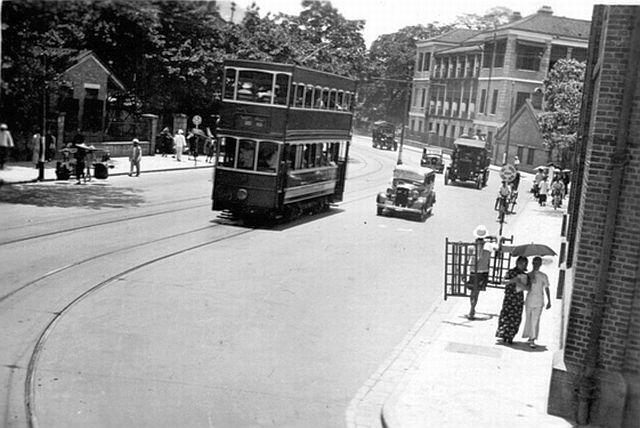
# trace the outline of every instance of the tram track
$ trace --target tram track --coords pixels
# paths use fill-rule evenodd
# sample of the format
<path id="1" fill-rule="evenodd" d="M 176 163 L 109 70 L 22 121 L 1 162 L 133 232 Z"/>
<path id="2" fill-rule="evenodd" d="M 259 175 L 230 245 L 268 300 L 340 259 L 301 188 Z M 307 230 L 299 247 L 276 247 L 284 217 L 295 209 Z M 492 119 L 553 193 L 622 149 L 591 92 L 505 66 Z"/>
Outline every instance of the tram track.
<path id="1" fill-rule="evenodd" d="M 24 406 L 26 414 L 26 419 L 28 426 L 33 428 L 38 427 L 36 413 L 36 405 L 35 394 L 36 380 L 35 375 L 39 359 L 42 353 L 48 338 L 55 328 L 57 322 L 79 303 L 115 282 L 122 277 L 154 264 L 188 252 L 200 249 L 205 247 L 252 233 L 256 229 L 245 229 L 201 243 L 200 243 L 150 259 L 123 270 L 94 285 L 71 300 L 63 307 L 60 310 L 53 312 L 53 315 L 38 337 L 36 341 L 28 361 L 25 377 L 24 390 Z"/>
<path id="2" fill-rule="evenodd" d="M 49 338 L 54 331 L 59 321 L 69 313 L 76 306 L 105 288 L 116 283 L 122 277 L 179 255 L 249 234 L 257 229 L 243 228 L 222 236 L 155 256 L 125 269 L 120 270 L 101 281 L 83 286 L 84 291 L 76 294 L 72 293 L 55 307 L 39 312 L 32 322 L 34 327 L 39 323 L 45 327 L 34 331 L 31 336 L 35 339 L 27 348 L 32 350 L 19 359 L 25 364 L 14 363 L 16 367 L 25 367 L 23 390 L 23 413 L 26 418 L 26 424 L 30 427 L 38 427 L 37 408 L 37 377 L 38 365 Z M 198 228 L 119 248 L 79 260 L 51 271 L 32 280 L 0 298 L 0 304 L 6 303 L 11 297 L 57 275 L 66 274 L 97 259 L 103 259 L 147 246 L 170 241 L 186 234 L 195 234 L 225 225 L 217 224 Z M 104 221 L 91 225 L 80 226 L 62 231 L 55 231 L 14 241 L 18 242 L 65 233 L 80 231 L 87 228 L 134 220 L 150 216 L 167 214 L 204 207 L 205 203 L 187 207 L 183 207 L 123 218 Z M 386 166 L 382 159 L 376 159 L 372 170 L 350 177 L 352 181 L 380 174 Z M 372 196 L 368 194 L 364 196 L 346 199 L 342 204 L 350 204 Z M 355 191 L 360 193 L 374 187 L 368 186 Z M 362 159 L 365 168 L 370 165 L 366 160 Z M 0 246 L 10 244 L 4 241 Z M 200 198 L 189 198 L 194 201 Z M 163 247 L 170 248 L 170 244 Z M 16 385 L 16 389 L 22 381 Z"/>

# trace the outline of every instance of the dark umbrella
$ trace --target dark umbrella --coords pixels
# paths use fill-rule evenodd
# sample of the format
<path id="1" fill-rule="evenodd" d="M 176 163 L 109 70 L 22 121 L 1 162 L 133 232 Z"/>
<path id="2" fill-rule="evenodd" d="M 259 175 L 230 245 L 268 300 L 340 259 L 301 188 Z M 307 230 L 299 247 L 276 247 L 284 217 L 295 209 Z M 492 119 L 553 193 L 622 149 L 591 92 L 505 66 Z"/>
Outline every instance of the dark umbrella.
<path id="1" fill-rule="evenodd" d="M 502 245 L 502 252 L 510 253 L 512 257 L 519 256 L 529 257 L 534 256 L 551 256 L 556 255 L 555 251 L 546 245 L 540 244 L 531 243 L 520 245 L 512 246 Z"/>

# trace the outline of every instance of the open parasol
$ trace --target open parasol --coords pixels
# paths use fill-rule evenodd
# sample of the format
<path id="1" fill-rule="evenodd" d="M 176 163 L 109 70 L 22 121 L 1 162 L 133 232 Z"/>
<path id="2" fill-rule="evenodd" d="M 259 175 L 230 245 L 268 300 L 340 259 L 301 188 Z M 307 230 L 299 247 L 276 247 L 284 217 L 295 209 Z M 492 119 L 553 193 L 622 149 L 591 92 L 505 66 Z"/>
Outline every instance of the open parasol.
<path id="1" fill-rule="evenodd" d="M 525 244 L 513 246 L 503 245 L 502 250 L 503 252 L 510 253 L 512 257 L 521 256 L 527 257 L 536 256 L 552 256 L 557 255 L 555 251 L 546 245 L 540 244 L 531 243 L 529 244 Z"/>

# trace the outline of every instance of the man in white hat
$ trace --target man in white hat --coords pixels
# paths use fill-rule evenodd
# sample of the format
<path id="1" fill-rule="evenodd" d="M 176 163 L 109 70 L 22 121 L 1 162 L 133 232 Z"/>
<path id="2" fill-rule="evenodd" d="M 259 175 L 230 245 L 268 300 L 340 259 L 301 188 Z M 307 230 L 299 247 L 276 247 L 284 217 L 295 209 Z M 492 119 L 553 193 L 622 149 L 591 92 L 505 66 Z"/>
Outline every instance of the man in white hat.
<path id="1" fill-rule="evenodd" d="M 491 253 L 494 247 L 491 243 L 485 241 L 489 235 L 487 228 L 483 225 L 478 225 L 473 232 L 475 238 L 475 242 L 473 246 L 469 248 L 468 260 L 467 260 L 470 271 L 470 276 L 466 285 L 471 290 L 470 299 L 470 310 L 468 318 L 473 320 L 475 316 L 475 309 L 477 304 L 480 291 L 484 291 L 488 282 L 489 268 Z"/>
<path id="2" fill-rule="evenodd" d="M 135 168 L 136 172 L 136 177 L 140 176 L 140 162 L 142 157 L 142 153 L 141 148 L 139 144 L 139 140 L 136 138 L 134 138 L 130 156 L 130 171 L 129 176 L 132 176 Z"/>
<path id="3" fill-rule="evenodd" d="M 176 159 L 177 161 L 181 161 L 181 156 L 183 151 L 186 144 L 186 139 L 185 141 L 184 133 L 182 129 L 179 129 L 174 137 L 174 146 L 176 155 Z"/>
<path id="4" fill-rule="evenodd" d="M 13 139 L 7 125 L 3 122 L 0 126 L 0 169 L 4 169 L 4 165 L 9 154 L 9 150 L 13 148 L 14 144 Z"/>

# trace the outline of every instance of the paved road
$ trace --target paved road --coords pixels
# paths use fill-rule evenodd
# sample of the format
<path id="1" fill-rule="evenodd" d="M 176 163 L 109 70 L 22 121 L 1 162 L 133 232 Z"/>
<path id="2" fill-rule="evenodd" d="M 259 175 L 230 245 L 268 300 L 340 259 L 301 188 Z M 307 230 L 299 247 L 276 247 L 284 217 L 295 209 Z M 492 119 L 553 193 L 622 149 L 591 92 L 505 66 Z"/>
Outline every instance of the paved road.
<path id="1" fill-rule="evenodd" d="M 9 262 L 4 265 L 0 312 L 2 343 L 0 376 L 8 398 L 1 410 L 3 425 L 25 426 L 28 406 L 40 426 L 343 426 L 347 408 L 359 390 L 383 364 L 432 303 L 441 298 L 444 237 L 466 240 L 477 223 L 492 224 L 495 176 L 481 192 L 469 186 L 445 186 L 438 175 L 436 214 L 423 223 L 396 217 L 376 217 L 374 202 L 376 192 L 385 189 L 397 154 L 373 149 L 366 138 L 355 139 L 345 202 L 328 214 L 269 229 L 248 229 L 219 218 L 209 210 L 210 171 L 173 172 L 134 179 L 116 176 L 103 187 L 63 188 L 54 183 L 21 187 L 20 199 L 1 205 L 16 218 L 0 237 L 0 245 Z M 418 163 L 418 152 L 404 151 L 404 163 Z M 41 194 L 60 194 L 41 203 Z"/>

